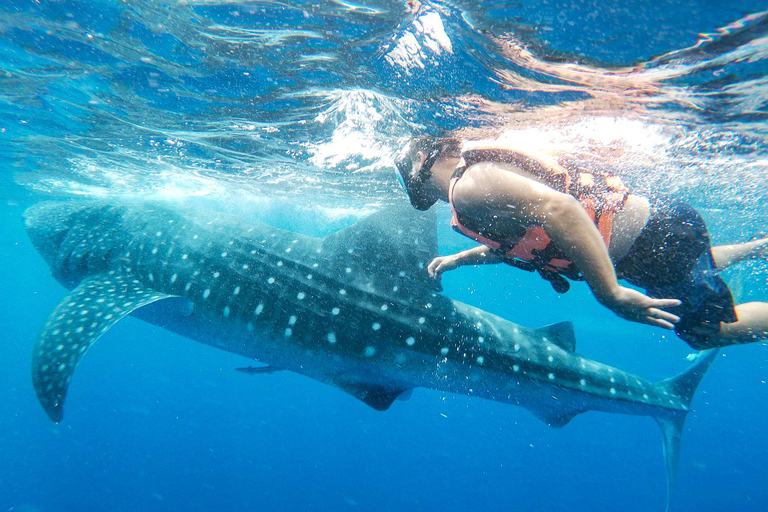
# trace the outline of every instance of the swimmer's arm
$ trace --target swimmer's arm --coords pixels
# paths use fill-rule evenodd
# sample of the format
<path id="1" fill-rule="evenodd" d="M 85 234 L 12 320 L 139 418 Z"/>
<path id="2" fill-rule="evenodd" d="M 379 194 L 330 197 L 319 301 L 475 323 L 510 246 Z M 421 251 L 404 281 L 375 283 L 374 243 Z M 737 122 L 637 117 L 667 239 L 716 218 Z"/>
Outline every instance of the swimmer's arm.
<path id="1" fill-rule="evenodd" d="M 618 315 L 629 320 L 671 329 L 680 318 L 662 309 L 679 305 L 680 301 L 676 299 L 657 299 L 649 297 L 639 291 L 621 286 L 618 282 L 614 267 L 603 239 L 593 222 L 575 197 L 555 191 L 541 201 L 536 213 L 545 231 L 556 245 L 564 251 L 569 258 L 583 274 L 597 300 Z"/>
<path id="2" fill-rule="evenodd" d="M 500 256 L 485 245 L 483 245 L 451 255 L 437 257 L 429 264 L 428 269 L 429 275 L 433 278 L 440 279 L 443 273 L 460 267 L 466 265 L 491 264 L 501 263 L 502 259 Z"/>

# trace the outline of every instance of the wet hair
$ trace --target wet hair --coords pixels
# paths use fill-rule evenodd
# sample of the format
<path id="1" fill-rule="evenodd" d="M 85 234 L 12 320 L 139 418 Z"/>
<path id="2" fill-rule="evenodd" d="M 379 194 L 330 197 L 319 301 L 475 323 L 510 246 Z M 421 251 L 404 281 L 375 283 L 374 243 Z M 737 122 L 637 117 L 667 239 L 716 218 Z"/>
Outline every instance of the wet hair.
<path id="1" fill-rule="evenodd" d="M 441 156 L 461 156 L 461 142 L 454 138 L 420 137 L 411 141 L 401 157 L 395 162 L 404 187 L 414 208 L 421 210 L 427 210 L 437 202 L 437 197 L 424 186 L 431 176 L 431 169 L 437 159 Z M 426 155 L 423 165 L 419 170 L 414 172 L 413 163 L 420 151 Z"/>

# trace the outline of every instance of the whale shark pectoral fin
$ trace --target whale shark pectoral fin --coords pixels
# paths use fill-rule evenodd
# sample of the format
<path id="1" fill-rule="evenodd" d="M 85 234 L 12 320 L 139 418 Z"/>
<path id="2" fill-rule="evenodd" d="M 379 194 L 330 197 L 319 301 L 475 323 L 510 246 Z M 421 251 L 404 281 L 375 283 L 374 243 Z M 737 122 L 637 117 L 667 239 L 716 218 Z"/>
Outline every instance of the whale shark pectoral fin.
<path id="1" fill-rule="evenodd" d="M 399 397 L 412 388 L 402 388 L 394 386 L 378 385 L 360 382 L 346 381 L 340 383 L 338 379 L 334 379 L 333 385 L 363 402 L 377 411 L 386 411 L 392 404 Z"/>
<path id="2" fill-rule="evenodd" d="M 568 321 L 564 321 L 539 328 L 534 331 L 542 338 L 546 338 L 554 344 L 566 351 L 571 353 L 575 352 L 576 340 L 572 322 Z"/>
<path id="3" fill-rule="evenodd" d="M 116 322 L 133 311 L 153 302 L 173 296 L 157 292 L 144 286 L 130 274 L 112 271 L 87 278 L 65 298 L 61 302 L 50 315 L 39 336 L 33 352 L 32 373 L 35 392 L 44 410 L 54 422 L 59 423 L 63 416 L 63 406 L 68 386 L 77 364 L 91 345 Z"/>

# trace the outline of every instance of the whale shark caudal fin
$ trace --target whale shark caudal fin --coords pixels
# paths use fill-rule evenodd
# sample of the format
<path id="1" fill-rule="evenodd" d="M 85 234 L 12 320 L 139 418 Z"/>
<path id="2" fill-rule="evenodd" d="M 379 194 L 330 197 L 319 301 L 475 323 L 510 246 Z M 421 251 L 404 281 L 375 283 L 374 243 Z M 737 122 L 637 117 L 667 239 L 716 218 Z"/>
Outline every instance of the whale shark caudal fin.
<path id="1" fill-rule="evenodd" d="M 682 431 L 688 410 L 685 411 L 669 411 L 658 415 L 654 417 L 661 427 L 663 435 L 663 449 L 666 467 L 667 483 L 667 496 L 666 511 L 668 512 L 674 497 L 676 485 L 679 459 L 679 453 Z M 671 395 L 682 398 L 687 408 L 689 408 L 696 390 L 702 379 L 719 352 L 716 348 L 699 353 L 695 363 L 679 374 L 671 378 L 658 382 L 657 386 Z"/>
<path id="2" fill-rule="evenodd" d="M 174 297 L 148 289 L 128 274 L 111 271 L 84 279 L 54 310 L 43 328 L 34 348 L 32 366 L 32 374 L 35 393 L 44 410 L 55 423 L 61 422 L 63 415 L 63 405 L 69 384 L 77 364 L 91 345 L 115 323 L 135 310 L 159 300 Z"/>

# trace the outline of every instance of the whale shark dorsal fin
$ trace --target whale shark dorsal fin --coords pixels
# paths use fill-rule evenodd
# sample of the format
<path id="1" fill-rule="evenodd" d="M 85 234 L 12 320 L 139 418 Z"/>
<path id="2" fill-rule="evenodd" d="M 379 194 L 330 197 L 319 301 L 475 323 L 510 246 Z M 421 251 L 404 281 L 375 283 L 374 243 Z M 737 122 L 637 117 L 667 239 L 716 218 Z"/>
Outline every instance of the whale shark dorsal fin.
<path id="1" fill-rule="evenodd" d="M 420 212 L 413 208 L 405 201 L 372 214 L 344 229 L 322 239 L 322 253 L 328 264 L 334 266 L 338 274 L 362 289 L 385 295 L 394 295 L 391 290 L 418 289 L 436 293 L 442 290 L 439 282 L 429 277 L 426 266 L 437 256 L 437 240 L 436 217 L 434 211 Z"/>
<path id="2" fill-rule="evenodd" d="M 162 299 L 173 297 L 147 288 L 127 272 L 110 271 L 86 279 L 61 301 L 49 317 L 39 336 L 33 352 L 32 375 L 35 392 L 42 406 L 50 418 L 57 423 L 63 418 L 63 405 L 69 384 L 77 365 L 87 350 L 115 323 L 136 309 Z"/>
<path id="3" fill-rule="evenodd" d="M 537 329 L 536 332 L 543 340 L 545 338 L 554 344 L 566 351 L 571 353 L 575 352 L 576 342 L 573 324 L 569 321 L 565 321 L 545 326 Z"/>

